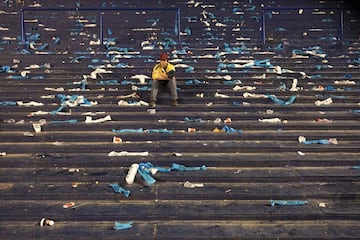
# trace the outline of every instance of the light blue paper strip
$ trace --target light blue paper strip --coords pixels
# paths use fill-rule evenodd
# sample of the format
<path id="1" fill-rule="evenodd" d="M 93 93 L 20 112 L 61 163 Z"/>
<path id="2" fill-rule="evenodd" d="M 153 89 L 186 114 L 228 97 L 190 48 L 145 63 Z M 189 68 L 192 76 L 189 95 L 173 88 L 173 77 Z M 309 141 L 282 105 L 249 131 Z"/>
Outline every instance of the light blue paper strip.
<path id="1" fill-rule="evenodd" d="M 275 205 L 286 206 L 291 206 L 304 205 L 308 203 L 307 201 L 301 200 L 270 200 L 270 203 L 273 208 Z"/>
<path id="2" fill-rule="evenodd" d="M 113 228 L 115 230 L 121 230 L 125 229 L 132 228 L 132 226 L 133 222 L 131 221 L 130 221 L 126 223 L 122 223 L 115 221 Z"/>
<path id="3" fill-rule="evenodd" d="M 117 183 L 112 183 L 114 184 L 109 184 L 110 188 L 111 186 L 112 188 L 114 191 L 114 192 L 123 194 L 125 197 L 129 197 L 130 193 L 130 190 L 127 190 L 118 185 Z"/>
<path id="4" fill-rule="evenodd" d="M 72 119 L 68 120 L 62 120 L 64 121 L 59 120 L 55 120 L 48 122 L 51 124 L 55 124 L 68 123 L 72 124 L 77 123 L 77 119 Z"/>
<path id="5" fill-rule="evenodd" d="M 233 128 L 226 125 L 222 128 L 222 132 L 223 131 L 227 133 L 237 133 L 235 132 L 239 133 L 243 133 L 243 132 L 242 130 L 238 130 Z"/>
<path id="6" fill-rule="evenodd" d="M 300 143 L 307 144 L 330 144 L 329 140 L 327 139 L 320 139 L 316 140 L 307 140 Z"/>
<path id="7" fill-rule="evenodd" d="M 205 170 L 208 168 L 204 165 L 200 167 L 188 167 L 180 164 L 174 163 L 173 162 L 171 169 L 171 170 L 178 171 L 194 171 Z"/>
<path id="8" fill-rule="evenodd" d="M 274 95 L 266 94 L 267 97 L 271 99 L 274 103 L 284 105 L 289 105 L 293 103 L 295 101 L 296 97 L 295 95 L 291 96 L 288 101 L 286 101 L 279 99 L 275 96 Z"/>
<path id="9" fill-rule="evenodd" d="M 152 168 L 153 167 L 151 163 L 140 163 L 139 165 L 138 172 L 143 178 L 145 182 L 149 185 L 151 185 L 155 183 L 156 181 L 150 174 L 150 168 Z"/>
<path id="10" fill-rule="evenodd" d="M 0 101 L 0 106 L 14 106 L 18 104 L 14 101 L 2 101 L 1 103 Z"/>
<path id="11" fill-rule="evenodd" d="M 351 169 L 353 169 L 360 170 L 360 166 L 352 166 Z"/>
<path id="12" fill-rule="evenodd" d="M 138 128 L 140 129 L 122 129 L 116 130 L 118 129 L 112 129 L 112 132 L 117 133 L 142 133 L 144 132 L 143 128 Z"/>

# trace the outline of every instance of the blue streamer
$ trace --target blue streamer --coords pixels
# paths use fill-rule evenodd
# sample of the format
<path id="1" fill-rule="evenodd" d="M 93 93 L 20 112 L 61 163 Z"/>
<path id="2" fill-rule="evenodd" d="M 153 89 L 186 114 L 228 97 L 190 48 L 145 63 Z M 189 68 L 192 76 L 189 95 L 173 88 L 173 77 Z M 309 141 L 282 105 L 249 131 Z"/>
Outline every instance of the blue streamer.
<path id="1" fill-rule="evenodd" d="M 112 129 L 112 132 L 117 133 L 140 133 L 144 132 L 143 128 L 138 128 L 140 129 L 123 129 L 115 130 L 117 129 Z"/>
<path id="2" fill-rule="evenodd" d="M 176 171 L 194 171 L 205 170 L 208 168 L 204 165 L 200 167 L 188 167 L 180 164 L 174 163 L 173 162 L 171 169 L 171 170 Z"/>
<path id="3" fill-rule="evenodd" d="M 307 201 L 301 200 L 270 200 L 270 203 L 273 208 L 276 205 L 285 206 L 289 206 L 304 205 L 308 203 Z"/>
<path id="4" fill-rule="evenodd" d="M 302 142 L 301 143 L 309 145 L 310 144 L 330 144 L 330 141 L 327 139 L 319 139 L 317 140 L 306 140 Z"/>
<path id="5" fill-rule="evenodd" d="M 138 172 L 143 178 L 145 182 L 149 185 L 151 185 L 155 183 L 156 181 L 150 174 L 150 168 L 152 168 L 153 167 L 151 163 L 140 163 L 139 165 Z"/>
<path id="6" fill-rule="evenodd" d="M 222 128 L 222 132 L 223 131 L 227 133 L 237 133 L 235 132 L 239 133 L 243 133 L 243 131 L 241 130 L 237 130 L 233 128 L 226 125 Z"/>
<path id="7" fill-rule="evenodd" d="M 114 184 L 109 184 L 110 188 L 111 186 L 112 188 L 114 191 L 114 192 L 123 194 L 125 197 L 129 197 L 130 193 L 130 190 L 127 190 L 121 187 L 121 185 L 120 187 L 118 183 L 112 183 Z"/>
<path id="8" fill-rule="evenodd" d="M 133 222 L 131 221 L 130 221 L 126 223 L 122 223 L 115 221 L 113 228 L 115 230 L 121 230 L 125 229 L 132 228 L 132 226 Z"/>
<path id="9" fill-rule="evenodd" d="M 287 106 L 288 105 L 292 104 L 295 101 L 296 97 L 295 95 L 291 96 L 288 101 L 286 101 L 279 99 L 275 96 L 270 94 L 266 94 L 267 97 L 271 99 L 274 103 Z"/>

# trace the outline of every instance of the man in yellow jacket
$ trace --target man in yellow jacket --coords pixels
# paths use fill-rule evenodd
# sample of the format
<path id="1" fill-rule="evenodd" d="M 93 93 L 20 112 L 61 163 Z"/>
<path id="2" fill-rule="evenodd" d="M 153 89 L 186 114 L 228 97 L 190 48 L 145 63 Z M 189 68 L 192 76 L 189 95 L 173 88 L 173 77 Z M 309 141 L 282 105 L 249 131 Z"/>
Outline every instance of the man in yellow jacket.
<path id="1" fill-rule="evenodd" d="M 165 53 L 161 54 L 160 54 L 159 58 L 160 62 L 156 64 L 153 68 L 152 73 L 152 83 L 151 90 L 150 105 L 151 107 L 155 107 L 159 88 L 161 86 L 167 87 L 170 91 L 172 100 L 172 105 L 174 106 L 178 106 L 178 98 L 176 81 L 175 74 L 175 66 L 168 62 L 168 55 Z"/>

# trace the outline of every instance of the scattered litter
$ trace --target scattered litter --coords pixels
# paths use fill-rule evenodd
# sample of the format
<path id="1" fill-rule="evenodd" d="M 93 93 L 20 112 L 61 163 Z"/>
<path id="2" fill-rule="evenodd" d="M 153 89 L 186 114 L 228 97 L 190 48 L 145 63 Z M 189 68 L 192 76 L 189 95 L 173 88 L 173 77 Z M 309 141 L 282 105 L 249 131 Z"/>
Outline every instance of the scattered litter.
<path id="1" fill-rule="evenodd" d="M 217 92 L 216 92 L 214 96 L 214 97 L 219 98 L 230 98 L 230 96 L 225 94 L 221 94 Z"/>
<path id="2" fill-rule="evenodd" d="M 149 103 L 141 100 L 140 101 L 130 100 L 124 101 L 126 100 L 120 100 L 118 103 L 119 106 L 149 106 Z"/>
<path id="3" fill-rule="evenodd" d="M 170 130 L 169 130 L 165 128 L 163 129 L 148 129 L 144 130 L 144 132 L 153 133 L 171 133 L 174 131 Z"/>
<path id="4" fill-rule="evenodd" d="M 68 120 L 55 120 L 48 122 L 51 124 L 62 124 L 64 123 L 73 124 L 77 123 L 77 119 L 70 119 Z"/>
<path id="5" fill-rule="evenodd" d="M 110 156 L 148 156 L 149 154 L 149 152 L 148 151 L 140 152 L 134 152 L 122 151 L 120 152 L 112 151 L 107 155 Z"/>
<path id="6" fill-rule="evenodd" d="M 210 102 L 206 103 L 206 106 L 212 106 L 213 104 L 213 102 Z"/>
<path id="7" fill-rule="evenodd" d="M 65 208 L 66 209 L 71 208 L 75 206 L 75 203 L 73 202 L 69 202 L 65 204 L 64 203 L 63 208 Z"/>
<path id="8" fill-rule="evenodd" d="M 40 221 L 39 225 L 42 227 L 47 225 L 48 226 L 53 226 L 55 223 L 55 221 L 50 219 L 44 218 L 43 217 Z"/>
<path id="9" fill-rule="evenodd" d="M 147 113 L 148 112 L 151 114 L 155 114 L 156 113 L 156 109 L 152 108 L 153 109 L 147 109 Z"/>
<path id="10" fill-rule="evenodd" d="M 139 165 L 138 172 L 144 180 L 149 186 L 155 183 L 156 181 L 150 174 L 153 167 L 153 165 L 152 164 L 148 162 L 149 163 L 140 163 Z"/>
<path id="11" fill-rule="evenodd" d="M 44 104 L 39 102 L 31 101 L 27 103 L 25 103 L 21 101 L 17 101 L 17 105 L 22 106 L 43 106 Z"/>
<path id="12" fill-rule="evenodd" d="M 217 118 L 212 122 L 216 124 L 222 123 L 222 119 L 221 118 Z"/>
<path id="13" fill-rule="evenodd" d="M 127 175 L 125 179 L 128 184 L 133 184 L 134 182 L 135 177 L 137 172 L 139 168 L 139 164 L 135 163 L 133 163 L 130 167 L 128 171 Z"/>
<path id="14" fill-rule="evenodd" d="M 283 121 L 279 118 L 268 118 L 266 119 L 258 119 L 259 122 L 270 123 L 279 123 Z"/>
<path id="15" fill-rule="evenodd" d="M 29 132 L 23 132 L 24 137 L 25 136 L 32 137 L 35 135 L 33 133 Z"/>
<path id="16" fill-rule="evenodd" d="M 342 81 L 338 80 L 333 82 L 336 84 L 349 85 L 356 85 L 356 82 L 355 81 L 345 80 L 340 80 Z"/>
<path id="17" fill-rule="evenodd" d="M 127 95 L 118 96 L 117 98 L 123 99 L 130 98 L 134 98 L 138 99 L 141 97 L 135 92 L 132 93 Z"/>
<path id="18" fill-rule="evenodd" d="M 299 136 L 298 138 L 298 142 L 304 144 L 336 144 L 334 145 L 338 144 L 338 142 L 336 138 L 323 139 L 309 140 L 305 140 L 307 139 L 303 136 Z"/>
<path id="19" fill-rule="evenodd" d="M 113 228 L 115 230 L 121 230 L 125 229 L 132 228 L 132 226 L 133 222 L 131 221 L 126 223 L 122 223 L 115 221 Z"/>
<path id="20" fill-rule="evenodd" d="M 182 155 L 184 154 L 175 152 L 170 155 L 178 157 L 180 156 L 184 156 Z"/>
<path id="21" fill-rule="evenodd" d="M 105 116 L 105 117 L 94 120 L 93 120 L 91 116 L 86 116 L 85 124 L 86 123 L 102 123 L 107 121 L 111 121 L 112 119 L 110 115 L 109 115 Z"/>
<path id="22" fill-rule="evenodd" d="M 68 172 L 72 173 L 76 172 L 80 172 L 80 170 L 76 168 L 70 168 L 69 167 Z"/>
<path id="23" fill-rule="evenodd" d="M 299 89 L 297 86 L 298 80 L 295 78 L 294 77 L 291 88 L 290 87 L 289 91 L 298 91 Z"/>
<path id="24" fill-rule="evenodd" d="M 256 90 L 256 87 L 252 86 L 239 86 L 237 85 L 233 87 L 233 91 L 242 91 L 244 90 L 249 91 Z"/>
<path id="25" fill-rule="evenodd" d="M 184 187 L 187 188 L 200 188 L 204 187 L 204 184 L 202 183 L 192 183 L 188 181 L 187 180 L 184 184 Z"/>
<path id="26" fill-rule="evenodd" d="M 243 97 L 246 98 L 269 98 L 264 94 L 260 94 L 245 92 L 244 94 L 243 92 Z"/>
<path id="27" fill-rule="evenodd" d="M 115 193 L 120 193 L 124 195 L 125 197 L 129 197 L 130 193 L 130 190 L 127 190 L 121 187 L 121 185 L 120 187 L 118 183 L 113 183 L 108 185 L 113 189 Z"/>
<path id="28" fill-rule="evenodd" d="M 274 95 L 267 94 L 266 96 L 271 99 L 274 103 L 287 106 L 288 105 L 292 104 L 295 101 L 296 97 L 295 95 L 291 96 L 290 96 L 289 100 L 286 101 L 279 99 Z"/>
<path id="29" fill-rule="evenodd" d="M 146 79 L 150 79 L 150 77 L 146 75 L 138 74 L 140 75 L 136 75 L 129 77 L 132 79 L 138 79 L 141 85 L 142 84 L 146 84 Z"/>
<path id="30" fill-rule="evenodd" d="M 223 132 L 228 133 L 243 133 L 243 132 L 242 130 L 238 130 L 234 128 L 230 127 L 226 125 L 222 128 L 222 130 Z"/>
<path id="31" fill-rule="evenodd" d="M 273 208 L 275 205 L 286 206 L 291 206 L 304 205 L 308 203 L 307 201 L 301 200 L 270 200 L 270 204 Z"/>
<path id="32" fill-rule="evenodd" d="M 323 203 L 319 203 L 319 207 L 321 207 L 325 208 L 326 206 L 326 204 L 322 202 Z"/>
<path id="33" fill-rule="evenodd" d="M 112 129 L 112 132 L 119 133 L 143 133 L 144 131 L 144 129 L 142 128 L 138 128 L 140 129 L 122 129 L 116 130 L 118 129 Z"/>
<path id="34" fill-rule="evenodd" d="M 190 132 L 196 132 L 197 131 L 196 128 L 188 128 L 187 131 Z"/>
<path id="35" fill-rule="evenodd" d="M 353 169 L 360 170 L 360 166 L 353 166 L 349 169 Z"/>
<path id="36" fill-rule="evenodd" d="M 330 123 L 334 121 L 332 120 L 330 120 L 326 118 L 319 118 L 315 121 L 321 123 Z"/>
<path id="37" fill-rule="evenodd" d="M 208 168 L 204 165 L 200 167 L 188 167 L 180 164 L 174 163 L 173 162 L 171 169 L 171 170 L 180 171 L 194 171 L 205 170 Z"/>
<path id="38" fill-rule="evenodd" d="M 297 151 L 298 155 L 303 156 L 306 154 L 301 151 Z"/>
<path id="39" fill-rule="evenodd" d="M 113 139 L 113 141 L 111 142 L 116 143 L 122 143 L 123 142 L 121 138 L 116 136 L 114 136 Z"/>
<path id="40" fill-rule="evenodd" d="M 326 99 L 321 101 L 319 100 L 315 101 L 315 105 L 317 106 L 328 105 L 332 104 L 333 102 L 332 98 L 328 98 Z"/>
<path id="41" fill-rule="evenodd" d="M 185 116 L 184 121 L 189 122 L 203 122 L 205 121 L 200 118 L 194 118 L 186 117 Z"/>
<path id="42" fill-rule="evenodd" d="M 57 88 L 45 87 L 44 90 L 50 91 L 61 92 L 65 91 L 66 90 L 62 87 Z"/>

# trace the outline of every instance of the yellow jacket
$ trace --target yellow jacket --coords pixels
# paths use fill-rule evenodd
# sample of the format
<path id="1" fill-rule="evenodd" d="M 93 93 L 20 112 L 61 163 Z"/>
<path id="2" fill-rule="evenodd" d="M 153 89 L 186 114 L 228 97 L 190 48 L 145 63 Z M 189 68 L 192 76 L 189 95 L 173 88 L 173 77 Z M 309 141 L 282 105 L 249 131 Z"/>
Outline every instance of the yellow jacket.
<path id="1" fill-rule="evenodd" d="M 160 62 L 153 67 L 152 74 L 152 79 L 157 80 L 159 77 L 160 73 L 165 72 L 167 74 L 168 78 L 173 78 L 175 75 L 175 66 L 171 64 L 169 62 L 164 70 L 160 65 Z"/>

